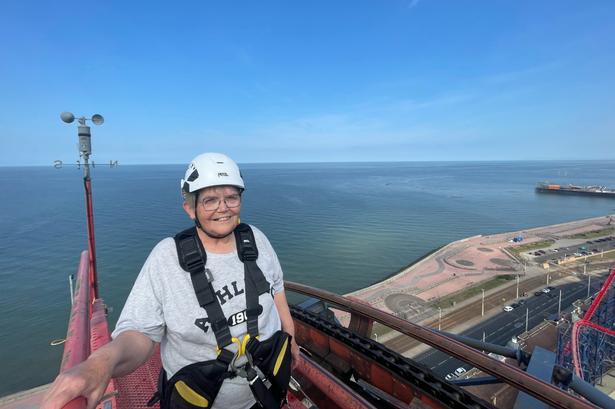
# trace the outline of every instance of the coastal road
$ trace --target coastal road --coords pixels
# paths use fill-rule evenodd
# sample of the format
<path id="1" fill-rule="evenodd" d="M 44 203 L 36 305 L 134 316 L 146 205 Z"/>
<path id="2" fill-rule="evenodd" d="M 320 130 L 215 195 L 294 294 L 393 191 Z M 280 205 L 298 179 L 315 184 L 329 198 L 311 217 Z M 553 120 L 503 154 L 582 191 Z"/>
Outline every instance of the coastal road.
<path id="1" fill-rule="evenodd" d="M 453 308 L 451 312 L 446 312 L 442 319 L 436 318 L 421 325 L 436 329 L 440 326 L 442 331 L 455 332 L 454 329 L 459 323 L 481 316 L 481 299 L 471 304 L 463 307 Z M 495 308 L 501 309 L 503 306 L 514 302 L 516 295 L 516 285 L 493 294 L 485 296 L 485 312 Z M 386 347 L 401 353 L 421 344 L 419 342 L 405 336 L 398 336 L 383 343 Z M 522 278 L 519 285 L 519 294 L 526 292 L 532 295 L 536 288 L 541 288 L 546 286 L 546 274 L 529 278 Z M 562 271 L 562 275 L 571 273 Z"/>
<path id="2" fill-rule="evenodd" d="M 561 311 L 571 306 L 573 302 L 587 296 L 587 281 L 564 284 L 557 286 L 555 292 L 557 297 L 551 298 L 544 294 L 540 296 L 531 295 L 526 304 L 508 313 L 502 312 L 491 318 L 460 334 L 469 338 L 482 339 L 485 333 L 485 341 L 499 345 L 505 345 L 514 336 L 519 335 L 525 331 L 526 313 L 529 309 L 529 324 L 528 328 L 532 328 L 540 323 L 547 317 L 558 312 L 559 295 L 560 289 L 562 298 Z M 437 350 L 431 349 L 426 352 L 414 358 L 414 360 L 424 363 L 439 375 L 444 376 L 455 371 L 459 367 L 463 367 L 467 370 L 471 369 L 468 365 Z M 598 291 L 601 283 L 607 276 L 606 272 L 594 276 L 590 292 L 593 294 Z"/>

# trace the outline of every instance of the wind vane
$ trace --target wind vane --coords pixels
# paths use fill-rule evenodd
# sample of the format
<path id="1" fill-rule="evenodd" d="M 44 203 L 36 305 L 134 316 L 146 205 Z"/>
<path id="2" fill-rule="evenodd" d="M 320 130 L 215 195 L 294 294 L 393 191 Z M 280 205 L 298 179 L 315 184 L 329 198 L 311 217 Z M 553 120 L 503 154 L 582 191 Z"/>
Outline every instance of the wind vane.
<path id="1" fill-rule="evenodd" d="M 90 127 L 86 125 L 86 120 L 91 120 L 96 125 L 100 125 L 104 123 L 104 119 L 100 114 L 95 114 L 89 119 L 84 116 L 77 119 L 80 124 L 78 127 L 78 136 L 79 140 L 78 147 L 80 157 L 83 157 L 84 161 L 84 180 L 90 180 L 90 172 L 89 167 L 90 165 L 88 161 L 91 154 L 91 140 Z M 66 123 L 72 123 L 75 119 L 73 114 L 65 111 L 61 115 L 61 119 Z M 53 162 L 56 169 L 61 169 L 63 165 L 77 165 L 79 170 L 82 163 L 78 160 L 76 164 L 64 164 L 60 159 Z M 117 160 L 114 162 L 110 160 L 110 168 L 119 166 Z M 95 168 L 95 162 L 92 160 L 91 166 Z"/>

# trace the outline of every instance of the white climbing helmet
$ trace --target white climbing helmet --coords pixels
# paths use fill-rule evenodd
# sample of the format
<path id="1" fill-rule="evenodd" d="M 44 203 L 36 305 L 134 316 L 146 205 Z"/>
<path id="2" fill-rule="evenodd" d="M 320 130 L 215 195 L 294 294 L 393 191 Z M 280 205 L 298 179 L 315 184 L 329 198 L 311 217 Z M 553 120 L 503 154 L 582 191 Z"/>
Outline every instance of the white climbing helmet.
<path id="1" fill-rule="evenodd" d="M 185 179 L 181 180 L 182 197 L 185 199 L 184 194 L 193 192 L 208 187 L 226 185 L 238 187 L 242 192 L 245 188 L 243 178 L 239 169 L 236 163 L 226 155 L 219 153 L 203 153 L 192 160 L 185 174 Z"/>

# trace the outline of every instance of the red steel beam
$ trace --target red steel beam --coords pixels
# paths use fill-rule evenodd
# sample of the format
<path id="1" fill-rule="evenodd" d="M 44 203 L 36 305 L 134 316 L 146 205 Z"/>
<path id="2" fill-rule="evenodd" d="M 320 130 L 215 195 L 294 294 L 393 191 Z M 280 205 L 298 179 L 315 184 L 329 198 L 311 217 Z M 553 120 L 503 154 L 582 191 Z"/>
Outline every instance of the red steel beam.
<path id="1" fill-rule="evenodd" d="M 88 251 L 83 251 L 81 254 L 77 278 L 75 285 L 74 295 L 69 324 L 60 371 L 61 373 L 85 361 L 90 353 L 90 319 L 91 309 L 90 274 L 90 260 Z M 79 397 L 63 407 L 66 409 L 82 409 L 86 407 L 86 403 L 85 398 Z"/>
<path id="2" fill-rule="evenodd" d="M 358 314 L 386 325 L 391 328 L 467 363 L 540 400 L 555 408 L 564 409 L 596 409 L 597 407 L 550 384 L 532 375 L 494 359 L 465 345 L 444 336 L 428 328 L 417 325 L 363 304 L 330 292 L 291 282 L 285 282 L 285 289 L 316 298 L 330 303 L 353 314 Z"/>

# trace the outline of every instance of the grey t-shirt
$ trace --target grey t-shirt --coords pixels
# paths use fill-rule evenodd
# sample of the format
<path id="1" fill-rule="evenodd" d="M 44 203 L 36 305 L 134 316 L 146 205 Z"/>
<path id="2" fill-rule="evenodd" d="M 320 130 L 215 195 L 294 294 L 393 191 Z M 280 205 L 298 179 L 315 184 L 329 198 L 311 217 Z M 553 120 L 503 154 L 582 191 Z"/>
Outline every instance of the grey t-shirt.
<path id="1" fill-rule="evenodd" d="M 211 360 L 217 357 L 215 336 L 207 319 L 207 312 L 199 306 L 189 274 L 180 268 L 174 238 L 165 238 L 154 248 L 143 266 L 123 309 L 112 336 L 114 338 L 122 332 L 128 330 L 138 331 L 156 342 L 161 342 L 161 359 L 169 378 L 183 367 L 196 362 Z M 239 319 L 230 318 L 246 309 L 244 266 L 235 252 L 225 254 L 207 253 L 207 267 L 214 276 L 213 287 L 226 318 L 230 320 L 231 336 L 243 340 L 247 332 L 246 324 Z M 260 230 L 252 226 L 259 254 L 257 263 L 272 288 L 270 293 L 260 295 L 259 302 L 264 309 L 259 318 L 260 340 L 265 340 L 282 327 L 272 295 L 283 290 L 283 274 L 276 254 L 268 240 Z M 255 402 L 245 379 L 238 377 L 225 380 L 212 408 L 250 408 Z M 243 355 L 236 363 L 240 366 L 247 361 Z M 236 352 L 238 346 L 234 343 L 226 349 Z"/>

